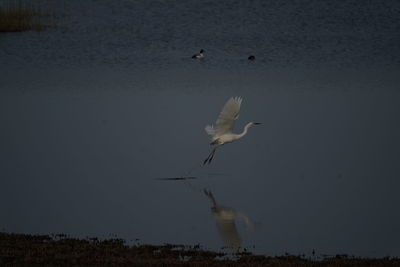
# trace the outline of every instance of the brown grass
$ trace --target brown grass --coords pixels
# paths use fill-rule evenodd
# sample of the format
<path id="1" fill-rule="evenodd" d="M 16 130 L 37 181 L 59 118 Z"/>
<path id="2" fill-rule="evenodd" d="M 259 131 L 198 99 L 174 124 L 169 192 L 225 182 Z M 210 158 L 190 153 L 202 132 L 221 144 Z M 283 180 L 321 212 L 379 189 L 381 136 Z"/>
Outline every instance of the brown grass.
<path id="1" fill-rule="evenodd" d="M 240 267 L 251 266 L 279 266 L 283 267 L 302 266 L 308 266 L 312 267 L 323 266 L 327 267 L 354 266 L 362 267 L 369 266 L 400 266 L 400 259 L 394 258 L 367 259 L 344 256 L 338 256 L 316 261 L 297 256 L 278 256 L 274 257 L 262 256 L 257 256 L 250 253 L 240 253 L 237 260 L 224 258 L 224 254 L 215 252 L 202 250 L 199 246 L 189 246 L 167 245 L 161 246 L 143 245 L 127 246 L 122 239 L 99 240 L 95 238 L 89 239 L 75 239 L 64 236 L 31 235 L 0 233 L 0 266 L 191 266 L 236 266 Z"/>
<path id="2" fill-rule="evenodd" d="M 47 15 L 42 13 L 39 9 L 34 8 L 32 5 L 24 4 L 13 1 L 15 2 L 10 2 L 0 5 L 0 32 L 15 32 L 28 31 L 32 30 L 39 31 L 44 30 L 46 27 L 42 21 L 42 18 Z"/>

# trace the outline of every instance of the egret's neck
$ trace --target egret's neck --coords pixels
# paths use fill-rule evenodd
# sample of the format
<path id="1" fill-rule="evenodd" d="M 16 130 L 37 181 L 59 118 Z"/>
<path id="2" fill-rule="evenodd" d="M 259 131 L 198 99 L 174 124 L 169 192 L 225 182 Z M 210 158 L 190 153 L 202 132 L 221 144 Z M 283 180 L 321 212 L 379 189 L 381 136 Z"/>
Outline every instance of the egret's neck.
<path id="1" fill-rule="evenodd" d="M 242 133 L 238 135 L 238 138 L 240 138 L 247 134 L 248 129 L 252 126 L 252 125 L 251 121 L 250 123 L 246 124 Z"/>

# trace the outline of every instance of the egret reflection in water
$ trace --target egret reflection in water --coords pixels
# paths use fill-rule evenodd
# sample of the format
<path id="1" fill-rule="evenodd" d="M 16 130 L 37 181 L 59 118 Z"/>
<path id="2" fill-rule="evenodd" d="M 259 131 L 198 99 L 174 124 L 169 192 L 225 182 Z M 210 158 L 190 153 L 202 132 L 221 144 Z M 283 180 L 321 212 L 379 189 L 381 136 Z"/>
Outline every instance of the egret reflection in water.
<path id="1" fill-rule="evenodd" d="M 240 219 L 244 221 L 247 227 L 253 228 L 254 224 L 247 215 L 241 212 L 228 207 L 221 206 L 216 202 L 215 198 L 210 190 L 204 189 L 205 195 L 211 200 L 212 204 L 211 210 L 216 222 L 217 229 L 225 246 L 229 248 L 234 252 L 236 252 L 242 248 L 242 240 L 238 231 L 236 224 L 236 219 Z"/>

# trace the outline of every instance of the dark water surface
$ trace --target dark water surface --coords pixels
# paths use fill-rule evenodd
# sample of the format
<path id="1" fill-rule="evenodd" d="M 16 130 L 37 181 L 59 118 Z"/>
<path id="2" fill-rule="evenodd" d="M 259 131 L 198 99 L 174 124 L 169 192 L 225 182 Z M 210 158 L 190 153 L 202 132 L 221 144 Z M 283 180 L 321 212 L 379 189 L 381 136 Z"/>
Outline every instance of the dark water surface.
<path id="1" fill-rule="evenodd" d="M 232 245 L 255 246 L 255 252 L 268 254 L 297 253 L 310 253 L 313 249 L 322 254 L 346 253 L 364 256 L 398 255 L 398 245 L 400 217 L 396 211 L 400 200 L 398 192 L 400 170 L 398 159 L 400 127 L 398 121 L 400 94 L 389 84 L 375 85 L 346 77 L 346 85 L 337 88 L 328 78 L 325 84 L 311 75 L 296 82 L 294 77 L 307 76 L 288 72 L 288 80 L 272 74 L 270 81 L 256 73 L 240 76 L 221 72 L 215 77 L 208 72 L 190 80 L 169 75 L 170 83 L 157 83 L 167 77 L 157 74 L 142 85 L 134 75 L 125 85 L 126 90 L 103 90 L 108 76 L 110 85 L 115 77 L 99 70 L 95 72 L 100 81 L 88 89 L 82 88 L 87 81 L 81 78 L 70 82 L 77 86 L 75 90 L 53 91 L 51 82 L 30 86 L 29 76 L 22 84 L 25 91 L 4 92 L 1 103 L 1 208 L 8 215 L 2 218 L 2 227 L 9 232 L 44 233 L 66 233 L 74 235 L 107 237 L 110 233 L 129 240 L 138 238 L 145 243 L 199 243 L 206 247 L 216 249 L 224 245 L 224 240 Z M 208 123 L 214 122 L 218 113 L 229 96 L 244 96 L 237 132 L 249 121 L 261 121 L 262 125 L 254 128 L 241 140 L 220 148 L 210 166 L 199 167 L 208 152 L 209 141 L 203 128 Z M 203 192 L 209 190 L 218 204 L 229 208 L 219 217 L 209 196 Z M 199 179 L 182 181 L 160 181 L 155 178 L 178 177 L 191 174 Z M 230 219 L 226 233 L 221 232 L 221 218 Z M 210 80 L 214 81 L 214 88 L 206 87 Z M 236 218 L 237 233 L 231 223 Z M 149 86 L 149 91 L 135 90 Z M 387 81 L 397 79 L 388 75 Z M 93 72 L 86 70 L 86 78 Z M 335 73 L 342 78 L 345 73 Z M 316 71 L 316 77 L 324 74 Z M 36 72 L 35 77 L 44 77 Z"/>
<path id="2" fill-rule="evenodd" d="M 372 257 L 400 256 L 399 176 L 400 122 L 398 22 L 399 6 L 397 1 L 372 2 L 362 5 L 352 1 L 344 1 L 339 4 L 323 4 L 319 1 L 288 1 L 285 5 L 273 2 L 225 3 L 164 2 L 106 1 L 95 1 L 85 9 L 72 0 L 59 7 L 67 14 L 59 20 L 66 24 L 66 28 L 50 29 L 46 32 L 1 35 L 0 120 L 0 205 L 1 215 L 0 230 L 8 232 L 37 233 L 64 233 L 79 237 L 116 235 L 130 242 L 161 244 L 166 243 L 200 244 L 206 248 L 218 249 L 225 245 L 246 247 L 257 253 L 271 255 L 288 253 L 347 254 Z M 222 106 L 232 96 L 243 96 L 242 110 L 235 129 L 238 133 L 248 121 L 263 122 L 260 126 L 252 128 L 244 138 L 219 150 L 210 166 L 199 167 L 209 152 L 209 140 L 203 127 L 215 121 Z M 205 61 L 193 61 L 189 57 L 201 48 L 206 50 Z M 183 176 L 197 177 L 189 180 L 158 180 Z M 251 52 L 256 55 L 256 62 L 248 62 L 246 58 Z"/>

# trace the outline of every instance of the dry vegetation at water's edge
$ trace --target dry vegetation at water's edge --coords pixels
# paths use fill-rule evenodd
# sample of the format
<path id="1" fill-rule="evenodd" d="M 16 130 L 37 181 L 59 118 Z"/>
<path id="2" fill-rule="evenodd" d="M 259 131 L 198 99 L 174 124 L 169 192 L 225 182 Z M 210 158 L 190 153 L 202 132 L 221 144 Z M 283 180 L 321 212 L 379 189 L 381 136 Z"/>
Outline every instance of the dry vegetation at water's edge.
<path id="1" fill-rule="evenodd" d="M 187 246 L 165 245 L 161 246 L 143 245 L 127 246 L 122 239 L 99 240 L 95 238 L 89 239 L 76 239 L 63 236 L 32 235 L 0 233 L 0 266 L 86 266 L 90 265 L 97 266 L 178 266 L 296 266 L 400 266 L 400 259 L 396 258 L 368 259 L 339 256 L 324 259 L 320 261 L 314 261 L 297 256 L 278 256 L 274 257 L 258 256 L 247 253 L 238 254 L 238 260 L 226 258 L 224 254 L 220 253 L 202 250 L 197 246 Z"/>
<path id="2" fill-rule="evenodd" d="M 20 2 L 15 3 L 11 2 L 5 4 L 0 4 L 0 32 L 17 32 L 33 30 L 38 31 L 43 30 L 47 27 L 45 26 L 41 19 L 45 15 L 37 9 L 30 5 L 24 4 Z"/>

